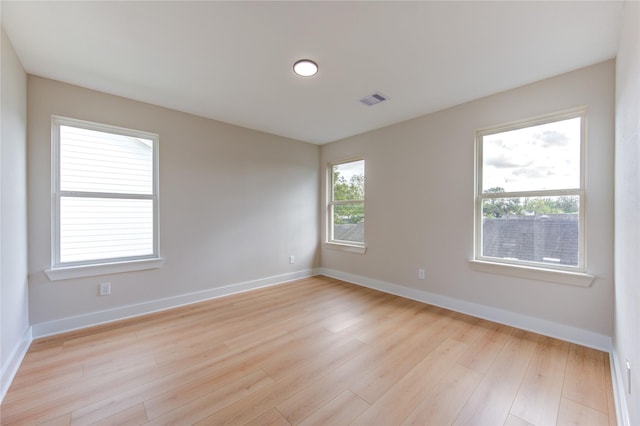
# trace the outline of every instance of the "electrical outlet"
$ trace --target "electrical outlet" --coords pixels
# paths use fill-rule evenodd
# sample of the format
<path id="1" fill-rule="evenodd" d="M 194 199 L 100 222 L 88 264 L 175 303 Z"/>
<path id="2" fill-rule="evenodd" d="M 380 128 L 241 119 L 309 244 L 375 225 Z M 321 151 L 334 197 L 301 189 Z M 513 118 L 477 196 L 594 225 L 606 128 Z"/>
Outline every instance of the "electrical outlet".
<path id="1" fill-rule="evenodd" d="M 294 264 L 295 262 L 295 256 L 291 255 L 290 257 L 289 255 L 289 264 Z"/>
<path id="2" fill-rule="evenodd" d="M 109 282 L 101 282 L 99 286 L 99 292 L 100 296 L 106 296 L 111 294 L 111 283 Z"/>
<path id="3" fill-rule="evenodd" d="M 418 271 L 418 278 L 424 280 L 425 278 L 425 269 L 423 268 L 419 268 Z"/>

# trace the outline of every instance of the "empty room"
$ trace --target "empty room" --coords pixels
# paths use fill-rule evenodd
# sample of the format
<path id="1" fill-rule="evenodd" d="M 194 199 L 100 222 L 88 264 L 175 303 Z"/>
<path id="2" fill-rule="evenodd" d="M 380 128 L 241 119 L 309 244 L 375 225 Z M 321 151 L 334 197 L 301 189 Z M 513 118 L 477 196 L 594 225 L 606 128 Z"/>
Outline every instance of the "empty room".
<path id="1" fill-rule="evenodd" d="M 0 185 L 0 424 L 5 425 L 536 425 L 640 425 L 640 2 L 631 0 L 591 1 L 2 1 Z"/>

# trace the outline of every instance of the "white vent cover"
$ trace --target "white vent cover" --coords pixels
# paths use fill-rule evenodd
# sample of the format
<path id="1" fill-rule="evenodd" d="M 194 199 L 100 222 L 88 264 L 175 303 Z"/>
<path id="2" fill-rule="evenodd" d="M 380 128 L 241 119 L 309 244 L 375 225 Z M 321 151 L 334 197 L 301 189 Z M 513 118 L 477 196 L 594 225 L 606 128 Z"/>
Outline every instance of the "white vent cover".
<path id="1" fill-rule="evenodd" d="M 390 98 L 378 92 L 376 92 L 361 99 L 360 98 L 360 102 L 368 106 L 372 106 L 380 103 L 389 99 Z"/>

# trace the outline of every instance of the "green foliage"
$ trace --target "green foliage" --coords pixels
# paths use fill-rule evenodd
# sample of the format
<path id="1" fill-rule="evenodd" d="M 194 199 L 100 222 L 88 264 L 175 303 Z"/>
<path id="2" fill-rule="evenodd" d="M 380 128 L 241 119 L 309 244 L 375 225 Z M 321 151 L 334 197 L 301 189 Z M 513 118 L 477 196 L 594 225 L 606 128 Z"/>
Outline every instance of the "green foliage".
<path id="1" fill-rule="evenodd" d="M 489 217 L 498 218 L 509 215 L 521 215 L 523 212 L 523 208 L 518 198 L 501 198 L 499 199 L 488 199 L 484 201 L 483 208 L 483 213 L 485 217 Z"/>
<path id="2" fill-rule="evenodd" d="M 486 217 L 499 218 L 508 215 L 518 215 L 522 214 L 522 206 L 519 198 L 497 198 L 495 199 L 486 199 L 483 203 L 483 215 Z M 505 192 L 504 188 L 498 187 L 487 189 L 485 192 L 490 193 L 500 193 Z"/>
<path id="3" fill-rule="evenodd" d="M 542 198 L 535 197 L 527 198 L 507 198 L 485 199 L 483 203 L 483 214 L 485 217 L 498 218 L 510 215 L 527 215 L 564 214 L 574 214 L 579 212 L 579 198 L 576 196 L 558 196 L 560 197 Z M 500 193 L 505 192 L 503 187 L 495 187 L 484 191 L 487 193 Z"/>
<path id="4" fill-rule="evenodd" d="M 333 181 L 333 189 L 334 201 L 349 201 L 364 200 L 364 175 L 362 174 L 352 176 L 348 182 L 345 177 L 340 175 L 340 172 L 334 170 Z M 334 224 L 345 224 L 349 223 L 354 224 L 364 221 L 364 203 L 351 203 L 347 204 L 334 205 Z"/>
<path id="5" fill-rule="evenodd" d="M 360 200 L 364 200 L 364 175 L 355 175 L 351 177 L 349 182 L 347 182 L 344 176 L 341 176 L 339 171 L 334 171 L 333 183 L 334 187 L 334 201 Z"/>
<path id="6" fill-rule="evenodd" d="M 548 214 L 557 214 L 578 213 L 579 209 L 578 204 L 578 197 L 564 196 L 566 197 L 548 198 L 537 198 L 527 199 L 524 205 L 524 210 L 533 214 L 539 215 Z"/>

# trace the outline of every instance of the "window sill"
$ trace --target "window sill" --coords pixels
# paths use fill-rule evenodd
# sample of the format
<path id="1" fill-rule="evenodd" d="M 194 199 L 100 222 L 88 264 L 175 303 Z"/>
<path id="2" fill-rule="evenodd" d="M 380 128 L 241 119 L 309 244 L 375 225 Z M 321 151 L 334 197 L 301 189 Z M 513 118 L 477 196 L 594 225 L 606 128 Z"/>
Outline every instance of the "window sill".
<path id="1" fill-rule="evenodd" d="M 478 260 L 468 260 L 472 269 L 483 272 L 529 279 L 541 281 L 550 282 L 587 288 L 591 286 L 596 276 L 584 273 L 545 269 L 526 266 L 510 265 Z"/>
<path id="2" fill-rule="evenodd" d="M 165 260 L 162 258 L 153 258 L 140 260 L 111 263 L 52 268 L 44 271 L 50 281 L 55 281 L 69 279 L 112 274 L 119 273 L 146 270 L 159 268 L 163 266 Z"/>
<path id="3" fill-rule="evenodd" d="M 367 249 L 366 246 L 352 245 L 348 244 L 344 244 L 333 242 L 325 242 L 324 247 L 335 250 L 354 253 L 361 254 L 365 254 Z"/>

